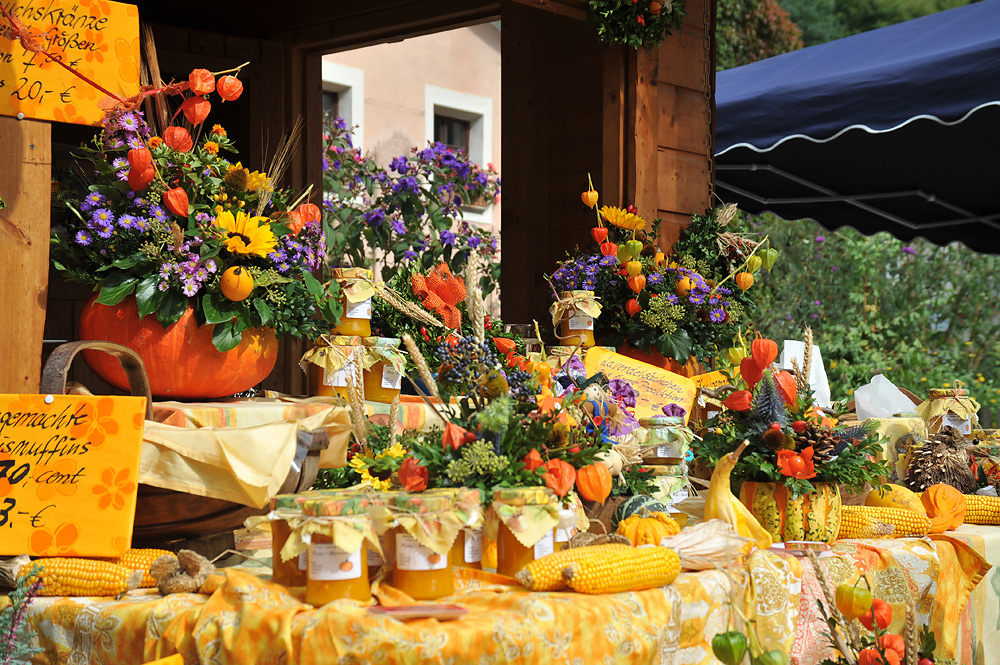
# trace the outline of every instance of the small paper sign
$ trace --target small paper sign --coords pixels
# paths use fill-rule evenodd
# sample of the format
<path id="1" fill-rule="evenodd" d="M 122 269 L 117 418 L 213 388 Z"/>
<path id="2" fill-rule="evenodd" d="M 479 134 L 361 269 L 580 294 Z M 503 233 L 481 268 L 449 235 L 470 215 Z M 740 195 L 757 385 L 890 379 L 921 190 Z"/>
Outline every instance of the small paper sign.
<path id="1" fill-rule="evenodd" d="M 146 403 L 145 397 L 42 395 L 0 395 L 0 555 L 63 556 L 117 556 L 130 548 L 137 495 L 137 472 L 140 458 Z"/>
<path id="2" fill-rule="evenodd" d="M 692 381 L 700 388 L 714 389 L 726 385 L 730 384 L 730 381 L 724 373 L 720 371 L 714 371 L 707 373 L 701 374 L 691 377 Z"/>
<path id="3" fill-rule="evenodd" d="M 43 50 L 111 93 L 124 99 L 139 93 L 139 40 L 138 7 L 118 2 L 80 2 L 76 0 L 15 0 L 3 3 L 9 14 L 24 24 L 39 41 Z M 77 124 L 99 125 L 105 114 L 97 102 L 107 95 L 42 54 L 29 52 L 5 29 L 0 34 L 0 115 L 17 116 L 20 112 L 27 118 Z"/>
<path id="4" fill-rule="evenodd" d="M 663 415 L 662 407 L 671 404 L 677 404 L 685 410 L 684 420 L 686 424 L 695 399 L 696 385 L 691 379 L 644 362 L 598 347 L 593 347 L 587 353 L 585 362 L 588 378 L 602 371 L 608 379 L 619 379 L 627 381 L 638 393 L 635 414 L 636 418 L 646 418 L 655 415 Z"/>

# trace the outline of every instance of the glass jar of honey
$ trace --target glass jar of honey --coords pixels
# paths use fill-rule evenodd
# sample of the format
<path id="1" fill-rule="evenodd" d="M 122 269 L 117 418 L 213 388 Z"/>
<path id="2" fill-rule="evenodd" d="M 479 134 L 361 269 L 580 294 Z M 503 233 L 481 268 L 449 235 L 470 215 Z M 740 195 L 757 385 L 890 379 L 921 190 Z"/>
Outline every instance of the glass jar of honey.
<path id="1" fill-rule="evenodd" d="M 373 286 L 367 280 L 374 280 L 374 274 L 371 270 L 360 268 L 337 268 L 332 271 L 334 279 L 338 281 L 341 288 L 343 313 L 337 326 L 333 328 L 331 332 L 336 335 L 358 336 L 365 337 L 371 336 L 372 298 L 375 292 Z"/>
<path id="2" fill-rule="evenodd" d="M 385 338 L 372 337 L 362 340 L 367 356 L 364 365 L 368 365 L 370 361 L 374 361 L 370 368 L 363 371 L 363 380 L 366 400 L 389 404 L 400 394 L 403 372 L 405 365 L 405 354 L 399 349 L 400 339 L 396 338 Z"/>
<path id="3" fill-rule="evenodd" d="M 309 363 L 309 381 L 312 393 L 317 396 L 338 396 L 349 402 L 348 378 L 355 376 L 356 365 L 363 365 L 364 346 L 360 337 L 335 336 L 337 337 L 322 337 L 319 345 L 308 353 L 303 359 Z"/>
<path id="4" fill-rule="evenodd" d="M 451 550 L 451 567 L 463 567 L 482 569 L 484 512 L 482 508 L 484 492 L 477 488 L 462 488 L 440 488 L 429 490 L 424 494 L 445 494 L 452 498 L 454 513 L 463 526 L 457 536 Z"/>
<path id="5" fill-rule="evenodd" d="M 451 551 L 452 566 L 482 569 L 482 556 L 483 550 L 482 529 L 462 528 L 459 532 Z"/>
<path id="6" fill-rule="evenodd" d="M 586 310 L 600 312 L 600 306 L 597 302 L 593 291 L 575 290 L 560 292 L 559 299 L 552 307 L 562 307 L 557 311 L 561 314 L 560 335 L 560 345 L 591 347 L 597 345 L 594 333 L 596 316 Z"/>
<path id="7" fill-rule="evenodd" d="M 291 534 L 290 520 L 302 517 L 302 504 L 308 497 L 318 495 L 320 491 L 309 491 L 299 494 L 284 494 L 273 497 L 270 502 L 270 511 L 267 517 L 269 521 L 272 538 L 272 581 L 285 586 L 306 586 L 307 557 L 305 551 L 286 560 L 281 557 L 281 552 Z"/>
<path id="8" fill-rule="evenodd" d="M 357 493 L 338 493 L 329 497 L 304 502 L 302 510 L 322 515 L 310 515 L 303 518 L 311 521 L 309 532 L 306 596 L 306 602 L 315 606 L 320 606 L 335 600 L 346 598 L 367 602 L 371 598 L 366 539 L 375 539 L 374 530 L 367 512 L 369 503 L 366 497 Z M 358 544 L 355 540 L 349 545 L 335 538 L 337 521 L 349 522 L 352 529 L 365 533 Z"/>
<path id="9" fill-rule="evenodd" d="M 555 496 L 546 488 L 538 487 L 523 488 L 503 488 L 495 491 L 493 509 L 499 514 L 500 522 L 497 535 L 497 573 L 512 577 L 526 565 L 555 551 L 555 528 L 558 523 L 558 509 Z M 529 528 L 523 528 L 529 517 L 527 507 L 546 507 L 543 511 L 532 510 L 530 519 L 534 522 Z M 520 539 L 511 529 L 510 524 L 517 524 L 520 528 Z"/>
<path id="10" fill-rule="evenodd" d="M 454 586 L 451 567 L 451 551 L 454 538 L 461 526 L 454 513 L 452 499 L 446 494 L 400 494 L 391 498 L 387 509 L 394 519 L 394 524 L 389 530 L 385 539 L 387 559 L 393 562 L 392 585 L 416 600 L 431 600 L 454 594 Z M 425 537 L 422 542 L 415 534 L 428 534 L 436 534 L 432 548 Z"/>

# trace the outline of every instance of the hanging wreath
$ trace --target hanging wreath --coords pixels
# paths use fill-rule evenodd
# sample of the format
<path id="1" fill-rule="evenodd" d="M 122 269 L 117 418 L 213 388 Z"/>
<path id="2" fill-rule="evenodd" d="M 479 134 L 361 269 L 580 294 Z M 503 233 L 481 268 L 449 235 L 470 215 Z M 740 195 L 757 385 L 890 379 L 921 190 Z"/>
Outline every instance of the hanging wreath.
<path id="1" fill-rule="evenodd" d="M 588 21 L 595 26 L 602 41 L 608 44 L 625 44 L 637 49 L 641 47 L 652 48 L 657 46 L 679 26 L 685 14 L 683 0 L 589 0 Z"/>

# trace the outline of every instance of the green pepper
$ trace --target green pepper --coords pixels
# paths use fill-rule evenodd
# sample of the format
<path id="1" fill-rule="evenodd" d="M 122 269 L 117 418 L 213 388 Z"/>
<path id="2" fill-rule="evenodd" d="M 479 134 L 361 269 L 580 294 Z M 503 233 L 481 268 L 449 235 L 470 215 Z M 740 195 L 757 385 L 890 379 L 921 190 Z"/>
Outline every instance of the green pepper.
<path id="1" fill-rule="evenodd" d="M 729 631 L 729 632 L 717 634 L 712 641 L 712 650 L 717 659 L 721 661 L 726 665 L 738 665 L 742 662 L 747 650 L 747 641 L 745 635 L 736 631 Z"/>

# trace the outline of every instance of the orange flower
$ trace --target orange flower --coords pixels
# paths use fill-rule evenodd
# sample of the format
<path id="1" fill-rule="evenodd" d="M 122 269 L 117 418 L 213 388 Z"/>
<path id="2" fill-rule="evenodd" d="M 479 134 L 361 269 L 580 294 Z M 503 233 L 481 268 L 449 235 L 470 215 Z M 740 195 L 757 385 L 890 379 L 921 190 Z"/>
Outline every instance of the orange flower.
<path id="1" fill-rule="evenodd" d="M 559 459 L 551 459 L 543 465 L 545 472 L 544 478 L 546 484 L 557 496 L 562 497 L 574 486 L 576 479 L 576 471 L 574 467 L 566 461 Z"/>
<path id="2" fill-rule="evenodd" d="M 522 460 L 527 470 L 532 471 L 542 466 L 543 462 L 540 455 L 534 447 Z"/>
<path id="3" fill-rule="evenodd" d="M 447 450 L 450 446 L 452 450 L 456 450 L 466 443 L 470 442 L 475 439 L 475 434 L 466 430 L 459 426 L 452 423 L 448 423 L 442 436 L 443 449 Z"/>
<path id="4" fill-rule="evenodd" d="M 213 141 L 206 141 L 203 145 L 203 149 L 207 152 L 213 155 L 218 154 L 219 148 L 219 144 Z"/>
<path id="5" fill-rule="evenodd" d="M 47 501 L 59 494 L 69 497 L 77 493 L 78 483 L 68 481 L 77 473 L 77 461 L 70 459 L 65 458 L 57 460 L 54 464 L 35 467 L 33 477 L 36 483 L 36 496 L 41 501 Z"/>
<path id="6" fill-rule="evenodd" d="M 148 139 L 147 143 L 150 148 L 154 148 L 160 146 L 164 142 L 162 138 L 158 136 L 154 136 Z"/>
<path id="7" fill-rule="evenodd" d="M 216 135 L 226 137 L 227 133 L 223 126 L 219 124 L 213 124 L 212 128 L 210 133 Z"/>
<path id="8" fill-rule="evenodd" d="M 136 483 L 129 480 L 130 473 L 129 469 L 120 469 L 116 475 L 114 469 L 109 467 L 102 472 L 101 479 L 102 484 L 95 485 L 92 489 L 93 494 L 99 495 L 98 508 L 104 510 L 110 507 L 119 510 L 125 507 L 127 496 L 136 492 Z"/>
<path id="9" fill-rule="evenodd" d="M 802 480 L 807 480 L 817 476 L 812 459 L 813 455 L 813 449 L 810 445 L 799 454 L 787 449 L 778 451 L 777 456 L 777 462 L 779 470 L 782 474 Z"/>

